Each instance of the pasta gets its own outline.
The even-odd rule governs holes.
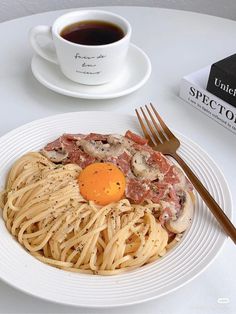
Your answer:
[[[27,251],[42,262],[69,271],[105,275],[112,275],[136,268],[153,261],[166,253],[168,241],[168,234],[153,214],[153,208],[157,211],[161,205],[150,202],[144,205],[131,204],[128,199],[121,199],[120,201],[103,206],[96,205],[94,202],[85,200],[80,193],[77,178],[82,168],[75,164],[57,165],[37,152],[28,153],[17,160],[11,169],[7,179],[6,187],[1,196],[1,206],[3,210],[3,218],[9,231]]]

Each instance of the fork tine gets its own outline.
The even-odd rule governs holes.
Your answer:
[[[157,144],[161,144],[161,142],[156,133],[150,122],[147,117],[142,107],[140,107],[140,109],[148,126],[151,133]]]
[[[147,139],[150,146],[154,146],[155,144],[151,138],[148,132],[144,123],[141,118],[137,109],[135,109],[136,114],[138,118],[140,125],[144,134],[144,137]]]
[[[152,109],[156,116],[161,126],[166,134],[169,138],[174,137],[175,139],[175,136],[170,130],[162,119],[159,114],[156,110],[154,106],[153,106],[151,102],[150,105],[152,108]]]
[[[147,110],[150,117],[152,121],[154,126],[155,126],[157,133],[158,131],[158,135],[159,135],[162,142],[166,140],[166,138],[164,134],[163,133],[163,132],[160,127],[156,122],[153,116],[153,115],[147,105],[145,105],[146,110]]]

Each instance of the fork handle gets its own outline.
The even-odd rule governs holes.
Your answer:
[[[177,161],[184,171],[193,185],[200,195],[205,203],[211,211],[220,225],[224,230],[226,233],[234,242],[236,245],[236,229],[229,219],[220,207],[197,177],[194,173],[180,156],[176,153],[172,153],[171,156]]]

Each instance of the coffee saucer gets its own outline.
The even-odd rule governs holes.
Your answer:
[[[59,66],[48,61],[42,58],[38,55],[34,55],[32,59],[31,66],[33,74],[38,81],[46,87],[58,93],[73,97],[87,99],[106,99],[120,97],[131,93],[135,91],[145,84],[151,73],[151,63],[147,55],[138,47],[133,44],[130,44],[126,62],[122,71],[113,81],[103,85],[91,86],[79,84],[72,81],[65,77],[60,70]]]

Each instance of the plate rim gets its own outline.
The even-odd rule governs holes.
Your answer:
[[[39,58],[46,62],[43,58],[36,54],[33,55],[31,62],[31,69],[34,76],[43,86],[57,93],[67,96],[75,98],[84,99],[98,100],[107,99],[111,99],[121,97],[130,94],[134,92],[143,86],[148,80],[151,74],[152,70],[151,62],[149,57],[148,56],[141,48],[136,45],[132,43],[130,43],[130,47],[133,49],[137,50],[142,56],[147,66],[146,68],[146,72],[142,79],[137,83],[129,88],[124,88],[122,91],[118,92],[111,93],[98,95],[85,93],[79,93],[72,91],[70,91],[64,88],[61,88],[45,80],[41,74],[37,71],[37,68],[35,64],[36,63],[36,59]]]
[[[207,261],[206,265],[199,271],[194,275],[190,278],[181,283],[165,292],[158,294],[160,295],[147,297],[134,301],[126,301],[122,304],[104,304],[106,305],[99,304],[95,305],[91,304],[76,304],[69,302],[52,299],[49,297],[41,296],[35,292],[29,291],[16,285],[15,283],[9,282],[6,278],[1,275],[0,279],[9,285],[26,294],[40,299],[46,301],[52,302],[56,304],[60,304],[69,305],[74,307],[91,308],[111,308],[127,306],[144,303],[161,297],[169,294],[175,291],[184,286],[193,280],[205,271],[213,262],[221,252],[227,240],[229,240],[225,234],[216,253],[215,251],[210,261]],[[1,136],[0,139],[0,143],[6,139],[13,134],[22,130],[29,127],[33,127],[39,123],[49,121],[54,118],[59,118],[64,116],[68,116],[78,114],[100,115],[105,114],[112,115],[112,111],[76,111],[74,112],[70,112],[47,116],[43,118],[37,119],[17,127]],[[211,156],[200,145],[181,133],[174,130],[173,131],[181,137],[180,140],[184,139],[192,144],[196,147],[200,148],[207,156],[218,170],[224,181],[225,188],[227,189],[228,197],[229,208],[227,208],[229,218],[232,219],[233,215],[233,205],[232,194],[227,181],[223,172]],[[131,114],[121,113],[117,113],[118,116],[123,117],[135,118],[135,116]]]

